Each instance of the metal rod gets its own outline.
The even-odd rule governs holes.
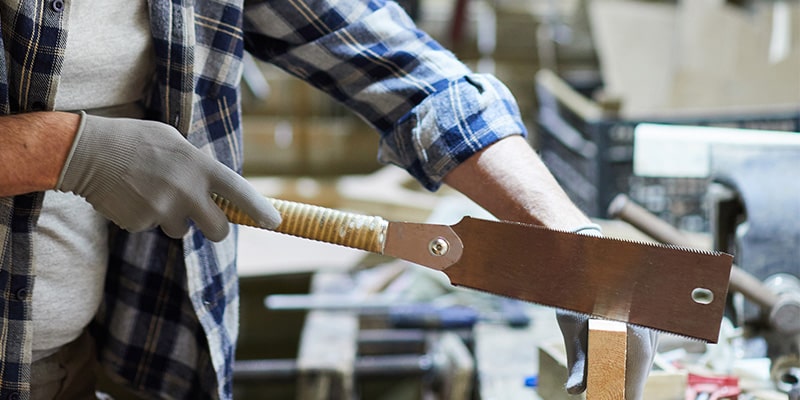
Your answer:
[[[234,362],[234,379],[238,381],[269,380],[290,380],[296,378],[298,374],[298,367],[295,359],[262,359],[260,360],[238,360]]]
[[[402,354],[398,355],[387,355],[363,356],[356,359],[354,365],[354,372],[357,377],[398,376],[417,376],[426,374],[434,370],[435,365],[431,356],[424,354]],[[234,380],[241,381],[289,380],[295,378],[299,375],[300,369],[295,359],[262,359],[258,360],[239,360],[234,363]]]

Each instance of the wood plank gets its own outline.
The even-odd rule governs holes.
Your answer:
[[[517,328],[489,321],[481,321],[474,326],[474,348],[477,370],[478,400],[528,400],[553,399],[537,394],[535,389],[525,386],[525,379],[537,373],[538,362],[536,345],[558,334],[554,312],[550,309],[538,306],[534,306],[528,311],[533,323],[526,327]],[[561,380],[561,391],[565,393]]]
[[[354,366],[357,349],[357,340],[359,328],[358,316],[351,312],[310,311],[306,318],[301,338],[297,361],[300,374],[297,384],[297,400],[305,400],[352,399],[354,391]],[[311,293],[332,293],[340,292],[348,286],[347,275],[321,272],[314,275]]]
[[[575,395],[569,395],[565,389],[565,385],[568,375],[566,355],[563,340],[559,337],[554,336],[553,340],[540,342],[538,349],[538,385],[536,389],[538,396],[537,398],[551,400],[580,400],[585,399],[585,394]]]
[[[625,381],[627,346],[627,329],[624,323],[616,321],[589,319],[588,349],[587,356],[588,364],[587,371],[587,389],[586,396],[587,400],[612,400],[625,398]]]
[[[473,383],[475,372],[475,361],[469,349],[462,339],[455,332],[443,332],[432,342],[433,354],[441,360],[442,364],[440,370],[442,374],[441,392],[438,399],[445,400],[460,400],[470,398],[473,390]]]
[[[537,390],[540,398],[550,400],[568,400],[585,399],[585,393],[580,395],[569,395],[564,388],[564,383],[567,378],[566,355],[562,339],[558,338],[551,341],[543,341],[539,346],[538,358],[539,366],[539,383]],[[683,400],[687,385],[687,370],[676,370],[667,371],[655,369],[649,374],[642,398],[649,400]]]

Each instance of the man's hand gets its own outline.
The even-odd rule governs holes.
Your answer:
[[[169,237],[180,238],[188,231],[188,220],[192,220],[210,240],[221,241],[229,233],[229,224],[224,214],[211,199],[211,193],[216,193],[229,200],[266,228],[275,228],[280,222],[280,215],[270,202],[258,193],[244,178],[193,146],[174,127],[158,122],[132,119],[106,118],[82,114],[81,122],[70,153],[63,168],[55,189],[73,192],[85,198],[100,213],[124,229],[135,232],[159,226]]]
[[[566,345],[568,376],[566,388],[570,394],[578,394],[583,392],[586,388],[587,363],[592,361],[587,359],[588,317],[564,311],[557,311],[557,319]],[[657,343],[657,333],[653,330],[627,325],[627,334],[626,388],[625,389],[626,400],[638,400],[642,399],[644,388],[655,354]]]
[[[587,360],[588,326],[588,317],[565,311],[558,310],[556,314],[558,323],[565,343],[567,359],[568,377],[566,384],[567,391],[571,394],[580,394],[586,389],[587,369],[588,363],[592,360]],[[642,398],[645,384],[655,355],[657,344],[657,332],[649,329],[627,325],[627,334],[626,383],[625,394],[627,400],[638,400]],[[574,231],[578,233],[595,236],[602,236],[599,227],[593,226],[588,226]]]
[[[593,227],[588,231],[580,233],[600,235],[600,231],[591,225],[591,221],[575,206],[526,141],[520,137],[509,137],[495,143],[469,158],[448,174],[444,181],[466,195],[502,220],[515,221],[546,226],[554,229],[569,230],[578,226]],[[567,387],[571,393],[581,393],[586,387],[586,356],[588,336],[588,319],[572,314],[559,314],[558,318],[567,349],[569,376]],[[628,327],[627,387],[628,399],[639,399],[655,353],[656,334],[649,330]]]

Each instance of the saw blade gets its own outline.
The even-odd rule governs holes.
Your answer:
[[[724,253],[703,251],[679,247],[581,235],[524,224],[481,220],[467,217],[451,227],[463,244],[463,252],[457,262],[443,269],[453,284],[593,316],[630,323],[716,343],[726,300],[732,257]]]

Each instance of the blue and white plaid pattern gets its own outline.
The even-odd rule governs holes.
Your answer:
[[[396,4],[382,0],[290,0],[251,2],[212,0],[149,0],[150,16],[157,65],[153,88],[147,101],[148,117],[176,126],[191,142],[237,171],[242,167],[242,147],[240,97],[241,57],[245,49],[322,89],[369,121],[381,135],[380,160],[403,166],[432,191],[439,186],[444,175],[466,158],[502,137],[525,133],[518,110],[508,90],[492,76],[473,74],[426,34],[419,31]],[[234,234],[221,243],[210,243],[194,228],[184,240],[171,240],[158,230],[134,234],[113,228],[110,237],[111,254],[104,301],[91,328],[107,371],[147,397],[184,398],[230,398],[232,394],[232,368],[238,325],[238,293]],[[0,53],[0,111],[4,114],[52,109],[65,40],[62,15],[47,2],[0,0],[3,53]],[[0,199],[0,399],[15,392],[28,399],[31,350],[30,291],[32,286],[31,237],[41,204],[41,193]]]

